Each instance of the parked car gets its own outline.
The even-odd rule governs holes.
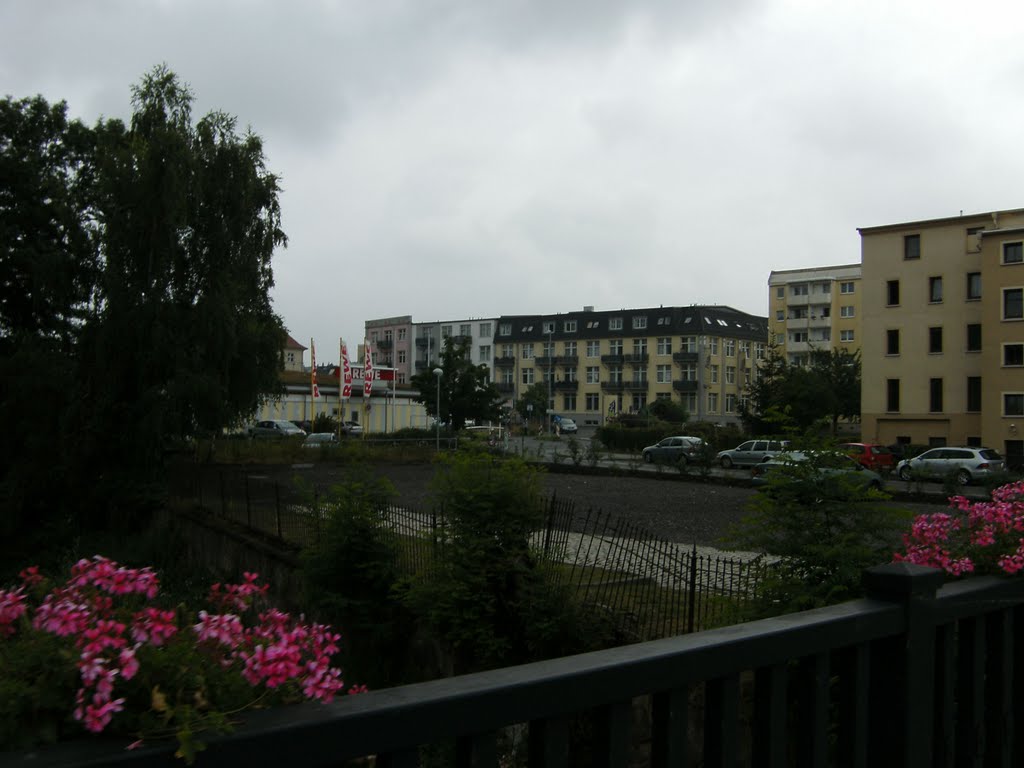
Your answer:
[[[342,434],[350,436],[360,436],[363,432],[362,426],[357,422],[349,420],[342,423],[341,428]]]
[[[316,449],[329,447],[333,445],[337,445],[337,436],[333,433],[327,432],[309,434],[305,439],[303,443],[303,448],[307,448]]]
[[[578,427],[573,419],[565,417],[555,417],[552,422],[552,431],[556,434],[574,434],[578,431]]]
[[[702,438],[690,436],[670,436],[660,440],[657,444],[643,448],[642,456],[646,463],[685,463],[698,459],[704,444]]]
[[[784,452],[788,448],[789,442],[784,440],[755,439],[746,441],[735,448],[719,452],[716,457],[716,461],[724,468],[728,469],[735,465],[738,466],[753,465],[775,457]]]
[[[757,486],[767,484],[769,476],[783,468],[806,463],[813,462],[813,471],[808,478],[818,480],[827,477],[841,476],[850,482],[860,486],[875,489],[882,489],[884,480],[877,472],[867,469],[855,459],[844,453],[828,452],[812,454],[803,452],[785,453],[755,465],[752,470],[752,484]]]
[[[288,437],[298,437],[306,435],[305,431],[301,429],[292,422],[285,420],[264,420],[255,423],[250,429],[249,433],[251,437],[261,439],[278,439]]]
[[[895,459],[889,448],[882,445],[867,443],[847,443],[837,446],[837,449],[844,452],[866,468],[877,472],[886,473],[890,472],[895,466]]]
[[[900,461],[897,467],[897,475],[904,480],[910,480],[916,477],[924,477],[938,479],[953,477],[958,484],[965,485],[991,474],[1005,470],[1005,463],[1001,455],[995,450],[982,447],[938,447],[926,451],[916,457]]]

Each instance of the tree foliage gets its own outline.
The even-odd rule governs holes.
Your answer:
[[[441,353],[439,367],[442,371],[439,382],[432,370],[427,370],[411,378],[411,384],[419,390],[418,402],[424,405],[427,413],[449,424],[455,430],[462,429],[468,419],[489,421],[500,418],[503,398],[491,381],[488,367],[483,364],[475,365],[470,361],[470,342],[447,337]],[[440,413],[438,413],[438,387],[440,383]]]
[[[261,140],[250,132],[239,134],[234,118],[217,111],[193,122],[191,92],[167,67],[156,67],[133,90],[131,121],[101,120],[92,128],[67,120],[65,104],[49,105],[41,98],[0,101],[0,268],[0,367],[17,379],[2,407],[22,433],[32,435],[43,427],[46,441],[6,460],[1,481],[7,510],[85,502],[91,489],[110,507],[127,488],[139,489],[155,478],[169,441],[236,423],[254,411],[262,398],[277,391],[284,331],[270,304],[271,255],[286,240],[280,224],[279,179],[266,170]],[[34,499],[25,490],[33,466],[57,466],[76,494],[55,487],[35,488]],[[5,530],[19,525],[17,512],[4,515]]]
[[[543,382],[536,382],[523,392],[515,403],[515,410],[524,419],[546,420],[546,415],[549,404],[549,392],[548,385]]]
[[[789,364],[781,352],[773,346],[762,363],[757,378],[746,388],[746,402],[741,404],[741,418],[747,430],[755,434],[776,434],[786,432],[805,432],[822,421],[827,421],[832,434],[836,435],[839,419],[858,419],[860,411],[861,365],[859,352],[851,353],[843,349],[812,351],[807,366]]]

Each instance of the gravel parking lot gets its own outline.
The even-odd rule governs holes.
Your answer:
[[[731,525],[742,520],[755,490],[744,487],[700,482],[697,478],[681,479],[673,473],[648,477],[627,477],[549,472],[544,475],[544,488],[560,498],[574,501],[578,512],[592,509],[623,517],[650,532],[654,537],[674,542],[693,543],[702,546],[721,546],[720,539]],[[379,466],[378,473],[388,478],[397,490],[399,504],[415,508],[426,508],[429,504],[429,482],[435,471],[430,464]],[[327,483],[340,477],[339,469],[328,465],[318,465],[311,470],[317,483]],[[945,510],[945,503],[928,504],[894,502],[918,512]]]

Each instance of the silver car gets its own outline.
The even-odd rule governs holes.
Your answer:
[[[251,427],[249,431],[251,438],[270,439],[290,437],[304,437],[307,433],[290,421],[284,420],[266,420],[258,422]]]
[[[718,453],[716,460],[722,467],[727,469],[736,466],[754,465],[775,457],[787,450],[789,442],[784,440],[756,439],[747,441],[733,449],[725,450]]]
[[[995,450],[981,447],[937,447],[924,452],[916,457],[899,462],[896,470],[899,477],[904,480],[910,480],[916,478],[928,478],[941,480],[951,476],[961,485],[966,485],[993,473],[1005,470],[1005,463],[1001,455]]]
[[[690,436],[671,436],[663,439],[654,445],[643,448],[642,455],[645,462],[650,463],[654,462],[663,463],[687,463],[698,458],[703,442],[701,438]]]

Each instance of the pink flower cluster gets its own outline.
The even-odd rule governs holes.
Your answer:
[[[903,537],[905,551],[895,553],[894,560],[940,568],[956,576],[988,569],[1012,575],[1024,569],[1024,480],[1000,487],[992,492],[991,500],[974,502],[962,496],[950,497],[951,512],[917,516],[913,523],[910,532]]]
[[[77,652],[76,664],[81,679],[73,714],[89,731],[101,732],[125,706],[125,697],[115,698],[115,687],[119,681],[131,681],[140,670],[139,651],[145,647],[156,649],[176,641],[191,643],[199,660],[207,656],[226,668],[235,667],[251,685],[276,688],[292,682],[307,697],[328,703],[343,686],[340,670],[330,665],[330,657],[338,652],[338,636],[326,626],[295,621],[287,614],[273,609],[260,614],[257,625],[247,628],[238,614],[200,611],[191,635],[180,633],[176,612],[146,605],[135,611],[121,604],[127,598],[137,603],[157,598],[160,583],[151,568],[127,569],[108,559],[98,556],[77,562],[67,583],[47,594],[32,616],[30,628],[71,640]],[[0,590],[0,639],[14,635],[28,612],[28,593],[43,580],[35,567],[22,572],[22,586],[12,590]],[[255,599],[266,595],[269,585],[258,585],[258,573],[245,573],[243,584],[213,585],[209,602],[218,608],[243,612],[251,608]],[[175,689],[173,681],[160,681],[169,689]]]

